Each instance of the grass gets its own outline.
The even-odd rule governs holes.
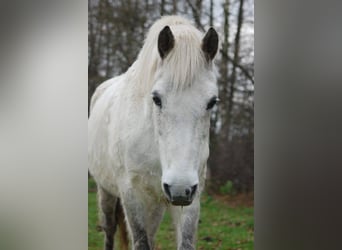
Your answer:
[[[203,193],[201,201],[201,212],[198,235],[197,249],[204,250],[212,249],[219,250],[248,250],[253,249],[254,235],[254,229],[253,208],[244,206],[236,207],[231,207],[219,199],[215,199],[211,196]],[[96,196],[96,192],[89,192],[88,197],[88,250],[102,250],[103,242],[103,233],[97,230],[97,225],[98,221]],[[173,232],[173,228],[170,215],[166,213],[157,235],[156,242],[156,250],[172,250],[177,249]],[[89,186],[94,185],[90,182]]]

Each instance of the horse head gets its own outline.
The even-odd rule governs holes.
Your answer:
[[[158,51],[160,58],[160,62],[151,92],[151,99],[154,133],[159,150],[159,154],[162,170],[162,178],[161,183],[163,192],[171,204],[185,206],[191,204],[198,191],[198,187],[201,176],[204,172],[209,154],[209,138],[210,114],[212,109],[218,101],[218,89],[216,83],[216,76],[213,61],[218,48],[218,36],[215,30],[211,27],[204,37],[197,29],[179,32],[175,27],[173,31],[166,25],[159,33],[158,42]]]

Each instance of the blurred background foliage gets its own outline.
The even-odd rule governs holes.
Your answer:
[[[211,123],[210,157],[208,164],[208,191],[220,193],[253,192],[254,180],[254,4],[253,0],[158,0],[88,0],[88,102],[97,86],[107,79],[125,72],[135,60],[143,44],[146,33],[153,22],[163,15],[180,15],[192,20],[195,26],[204,32],[212,25],[219,32],[221,44],[216,61],[219,74],[218,79],[220,102],[216,109],[212,112]]]

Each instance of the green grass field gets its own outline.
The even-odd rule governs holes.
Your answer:
[[[197,249],[209,250],[213,249],[222,250],[248,250],[253,249],[254,235],[254,227],[253,208],[242,206],[232,208],[225,202],[220,201],[207,194],[203,194],[201,201],[201,214],[198,234]],[[102,250],[103,240],[103,233],[96,230],[98,221],[96,196],[96,192],[89,192],[88,197],[88,250]],[[156,249],[161,250],[172,250],[176,249],[174,233],[170,215],[166,213],[157,235],[156,242]]]

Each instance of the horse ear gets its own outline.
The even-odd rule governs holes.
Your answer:
[[[206,34],[202,41],[202,50],[203,50],[208,61],[213,59],[215,56],[217,52],[218,48],[218,44],[219,38],[218,40],[218,35],[215,29],[211,27]]]
[[[174,39],[173,35],[169,26],[165,26],[161,32],[160,33],[158,39],[158,50],[160,55],[162,59],[169,53],[174,46]]]

